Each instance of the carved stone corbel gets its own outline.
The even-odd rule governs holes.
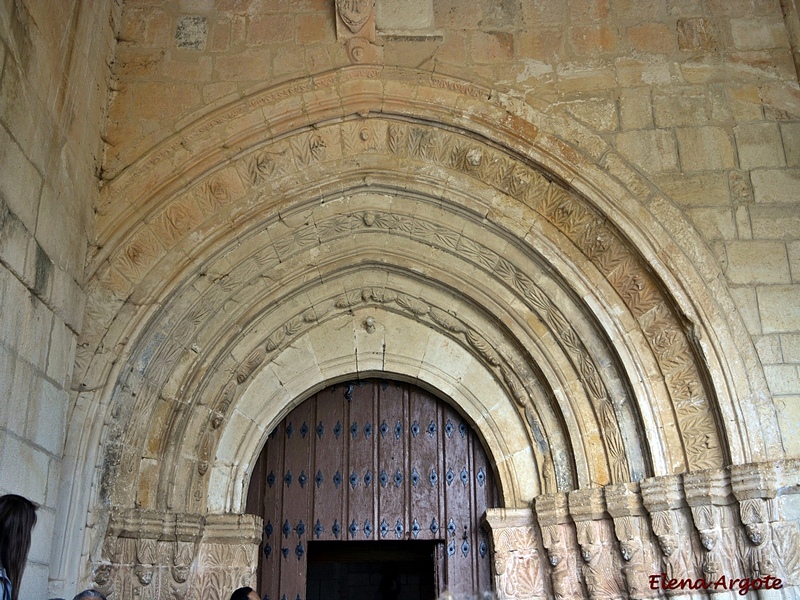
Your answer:
[[[617,538],[620,543],[620,551],[623,561],[622,571],[626,581],[630,598],[650,598],[658,596],[658,588],[654,589],[650,584],[650,575],[656,573],[658,563],[638,483],[625,483],[605,487],[606,508],[613,519]]]
[[[583,593],[577,560],[578,549],[574,527],[570,516],[567,495],[563,493],[538,496],[535,501],[535,511],[542,535],[543,544],[546,550],[549,565],[551,588],[555,599],[562,600],[583,597]]]
[[[741,532],[738,526],[738,512],[732,491],[728,472],[724,468],[687,474],[684,477],[684,489],[687,501],[690,506],[695,527],[698,531],[701,547],[701,576],[707,581],[716,582],[723,576],[728,579],[746,577],[746,571],[739,558],[738,551]],[[709,590],[712,594],[721,594],[730,591],[719,587],[714,587]]]
[[[583,581],[589,596],[593,600],[614,600],[628,597],[625,584],[621,576],[622,568],[613,533],[613,524],[608,517],[602,489],[588,489],[569,492],[569,511],[576,524],[577,540],[581,550],[582,565],[581,570]]]
[[[486,523],[490,531],[494,558],[493,569],[496,594],[499,600],[542,600],[546,598],[541,557],[539,553],[533,513],[530,509],[487,509]]]
[[[336,23],[337,39],[345,44],[345,48],[352,63],[374,63],[379,62],[382,55],[382,49],[374,43],[376,38],[375,11],[375,0],[336,0]]]
[[[660,554],[660,569],[653,574],[663,573],[667,579],[690,580],[694,581],[700,576],[695,558],[699,553],[699,543],[692,524],[692,516],[683,493],[682,475],[670,475],[648,479],[640,483],[643,504],[649,513],[652,530],[656,537]],[[677,599],[700,597],[706,597],[680,589],[667,589],[666,594]]]
[[[780,508],[781,477],[785,464],[768,463],[731,466],[731,483],[734,495],[739,503],[739,511],[745,534],[741,550],[742,559],[748,576],[755,579],[768,577],[780,579],[783,586],[783,597],[792,597],[797,593],[798,577],[800,570],[798,555],[798,523],[783,519]],[[797,486],[798,480],[798,468],[790,463],[789,470],[795,472],[789,477]]]

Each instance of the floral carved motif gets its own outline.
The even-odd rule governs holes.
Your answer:
[[[679,318],[666,302],[655,279],[613,226],[578,196],[547,177],[526,162],[473,138],[425,125],[378,119],[361,119],[326,126],[262,146],[224,170],[215,173],[186,192],[151,220],[171,229],[163,239],[170,245],[198,220],[253,191],[278,188],[297,173],[319,165],[368,153],[381,153],[456,170],[521,201],[569,238],[604,274],[640,324],[664,374],[664,379],[674,403],[690,469],[713,467],[722,460],[716,425],[694,354]],[[271,245],[202,292],[202,298],[189,307],[181,325],[163,335],[179,343],[165,346],[147,378],[163,381],[189,351],[194,334],[226,303],[231,291],[297,252],[360,230],[377,229],[403,235],[456,254],[493,273],[520,294],[550,328],[567,351],[595,407],[599,423],[616,423],[602,374],[564,316],[519,268],[479,243],[445,227],[416,218],[377,210],[333,217],[307,227],[287,228]],[[164,251],[159,240],[145,231],[115,258],[113,269],[136,283]],[[601,431],[609,456],[612,481],[623,481],[629,478],[622,437],[616,424]],[[293,334],[293,326],[274,332],[262,348],[268,355]],[[466,341],[491,364],[497,363],[488,345],[474,336]],[[315,314],[303,315],[302,321],[319,318],[332,307],[315,306]],[[457,333],[431,316],[430,321],[453,333]]]

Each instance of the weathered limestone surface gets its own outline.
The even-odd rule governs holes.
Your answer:
[[[59,483],[63,463],[67,416],[71,411],[70,392],[77,341],[83,319],[85,296],[84,264],[93,229],[93,208],[99,195],[96,174],[102,159],[101,132],[104,128],[108,81],[121,9],[117,3],[103,1],[73,2],[23,1],[3,3],[0,15],[0,493],[23,494],[41,506],[20,598],[49,598],[48,579],[60,573],[50,554],[63,500]]]
[[[386,374],[424,383],[450,398],[475,422],[497,464],[505,508],[490,513],[498,595],[509,598],[652,598],[648,574],[756,576],[773,573],[797,585],[797,460],[800,456],[800,26],[795,1],[554,0],[550,1],[226,0],[16,0],[0,10],[0,493],[23,493],[42,505],[22,597],[70,596],[90,582],[118,597],[226,597],[221,590],[250,580],[259,533],[257,520],[240,516],[251,463],[270,427],[317,385],[352,376]]]

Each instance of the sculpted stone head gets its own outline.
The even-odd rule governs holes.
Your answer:
[[[712,533],[708,532],[701,532],[700,536],[700,540],[702,545],[707,551],[711,551],[715,547],[716,543],[716,538]]]
[[[670,557],[673,553],[675,549],[676,545],[676,540],[674,535],[666,534],[664,535],[658,536],[658,543],[662,553],[667,557]]]
[[[752,543],[757,546],[763,544],[765,537],[764,526],[760,523],[752,523],[746,525],[747,536]]]

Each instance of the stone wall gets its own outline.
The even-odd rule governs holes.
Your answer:
[[[96,175],[100,168],[100,137],[107,97],[107,81],[114,48],[114,28],[121,7],[108,1],[5,1],[0,12],[0,304],[0,493],[22,494],[41,505],[21,597],[46,598],[57,507],[73,363],[84,307],[84,262],[93,227],[93,210],[98,191]]]
[[[706,469],[688,443],[704,446],[718,468],[800,456],[800,94],[797,78],[800,27],[795,0],[459,0],[344,2],[329,0],[152,0],[55,2],[16,0],[0,9],[0,401],[0,492],[22,492],[43,505],[25,586],[32,597],[44,597],[49,562],[52,594],[69,596],[78,584],[107,581],[107,564],[125,571],[125,585],[145,586],[148,564],[173,585],[178,534],[166,532],[159,561],[146,560],[152,531],[120,533],[115,518],[144,506],[164,526],[176,511],[190,520],[240,509],[248,463],[271,419],[298,399],[284,390],[285,375],[304,394],[309,378],[279,364],[269,419],[252,398],[226,394],[225,377],[243,388],[268,379],[266,351],[296,352],[327,377],[321,356],[339,360],[325,329],[318,334],[320,356],[293,345],[296,323],[315,323],[330,296],[291,297],[295,280],[313,281],[316,252],[347,252],[337,235],[386,223],[387,249],[395,233],[408,234],[408,250],[427,249],[410,270],[424,285],[371,273],[376,292],[347,281],[345,309],[388,306],[438,341],[426,316],[444,257],[464,273],[450,288],[464,291],[463,306],[507,312],[501,327],[487,319],[488,338],[439,312],[443,349],[424,346],[418,376],[439,368],[454,390],[463,385],[462,354],[487,375],[480,402],[508,395],[503,415],[513,415],[521,466],[508,504],[518,507],[539,493],[567,500],[569,518],[558,523],[563,539],[546,528],[536,508],[544,544],[566,543],[576,566],[578,545],[614,546],[635,538],[653,559],[663,520],[647,525],[647,510],[665,514],[698,545],[702,529],[724,528],[747,550],[748,525],[797,516],[779,511],[781,491],[744,507],[735,483],[705,527],[698,524],[714,501],[680,487],[675,506],[653,509],[646,493],[627,504],[626,480]],[[574,476],[539,450],[538,421],[525,395],[581,416],[582,427],[545,428],[544,434],[586,449]],[[460,201],[492,224],[500,241],[468,268],[447,248],[454,238],[445,226],[462,218]],[[525,294],[532,283],[496,266],[520,260],[522,273],[533,273],[536,253],[564,282],[538,319]],[[383,168],[380,195],[312,208],[318,197],[339,200],[328,181],[342,165],[369,188],[362,164]],[[241,329],[258,286],[243,286],[249,276],[287,288],[262,328]],[[529,547],[528,513],[514,515],[498,553]],[[668,321],[642,319],[643,289],[664,290]],[[685,397],[703,400],[703,425],[670,412]],[[266,255],[257,236],[235,229],[254,215],[264,209]],[[618,240],[635,258],[632,272],[605,261]],[[565,319],[578,322],[579,345],[550,308],[570,305]],[[400,177],[417,178],[415,193],[394,201],[386,190],[404,190]],[[463,282],[488,260],[494,270],[471,290]],[[536,352],[539,336],[548,342],[535,357],[502,362],[519,349]],[[486,223],[475,222],[455,235],[485,237]],[[357,121],[384,112],[403,126]],[[366,242],[359,260],[386,265]],[[543,571],[531,589],[550,589],[553,573]],[[537,371],[548,360],[566,374],[561,377]],[[466,411],[477,417],[493,412],[477,401]],[[307,205],[308,211],[284,221],[294,202]],[[586,373],[600,372],[604,385],[586,385]],[[671,351],[678,346],[686,360],[676,368]],[[258,203],[275,197],[275,216]],[[402,293],[387,297],[384,287],[395,282]],[[353,63],[381,68],[348,71]],[[441,212],[432,197],[451,203]]]
[[[364,40],[361,60],[449,74],[506,92],[553,116],[579,123],[603,138],[675,202],[672,208],[690,221],[713,251],[715,262],[699,268],[721,270],[758,352],[780,417],[786,451],[794,457],[800,453],[800,284],[800,211],[796,192],[800,183],[800,103],[793,49],[797,47],[797,12],[793,2],[741,0],[734,1],[664,0],[631,1],[591,0],[513,2],[506,0],[464,3],[453,0],[435,0],[406,11],[378,0],[374,15],[357,34],[347,28],[328,0],[205,2],[153,2],[134,0],[125,3],[115,75],[119,91],[110,112],[104,177],[112,178],[146,151],[200,115],[254,89],[350,64],[354,38]]]

